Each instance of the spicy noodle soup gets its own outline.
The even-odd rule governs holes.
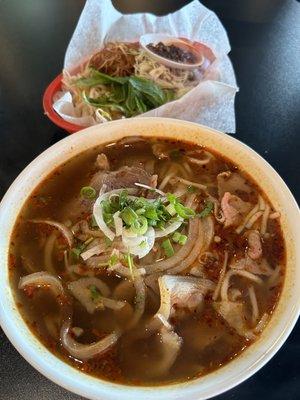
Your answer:
[[[272,207],[266,196],[245,172],[212,149],[201,148],[186,142],[159,139],[147,140],[131,138],[86,151],[58,168],[31,194],[17,220],[10,245],[10,264],[11,281],[20,311],[33,332],[49,350],[73,366],[89,374],[118,383],[146,385],[176,382],[196,378],[219,368],[237,356],[255,341],[267,324],[277,303],[283,282],[285,265],[285,248],[280,226],[280,213]]]

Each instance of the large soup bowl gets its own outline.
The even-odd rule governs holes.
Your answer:
[[[271,359],[284,343],[296,322],[300,308],[300,248],[297,244],[300,233],[300,213],[294,198],[281,178],[267,162],[251,149],[232,137],[204,126],[178,120],[159,118],[137,118],[108,123],[91,127],[65,138],[48,149],[35,159],[15,180],[2,200],[0,211],[1,234],[0,239],[0,257],[2,265],[0,271],[0,320],[2,328],[13,345],[30,364],[51,380],[69,390],[90,399],[113,400],[131,400],[135,399],[152,400],[187,400],[206,399],[221,393],[237,385],[252,375]],[[128,386],[108,382],[85,374],[65,363],[51,353],[32,333],[18,311],[10,285],[8,270],[8,253],[10,237],[17,217],[23,205],[30,194],[45,178],[50,172],[70,158],[97,145],[136,135],[144,137],[161,137],[184,140],[213,149],[229,158],[250,174],[267,195],[275,208],[281,212],[281,221],[286,244],[287,256],[286,274],[281,297],[270,321],[258,340],[236,358],[216,371],[192,381],[161,386],[147,387]]]

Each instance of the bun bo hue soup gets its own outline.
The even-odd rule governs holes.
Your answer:
[[[245,172],[212,149],[198,147],[190,143],[160,139],[145,140],[135,137],[88,150],[56,169],[30,196],[18,218],[11,241],[10,264],[11,281],[20,311],[33,332],[51,352],[82,371],[115,382],[144,385],[183,381],[204,375],[226,364],[253,343],[267,324],[278,301],[284,276],[285,252],[278,211],[273,209],[266,196]]]

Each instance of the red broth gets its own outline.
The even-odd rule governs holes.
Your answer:
[[[279,298],[284,277],[285,263],[285,247],[280,226],[280,215],[272,206],[266,196],[246,172],[212,149],[197,147],[190,143],[159,139],[145,140],[136,138],[92,149],[72,159],[52,172],[30,196],[18,217],[11,240],[9,261],[11,282],[20,312],[32,331],[51,352],[76,368],[103,379],[130,385],[153,385],[184,381],[202,376],[220,367],[236,357],[256,340],[268,322]],[[120,188],[100,204],[105,224],[114,233],[117,224],[112,219],[113,212],[121,215],[122,236],[117,236],[112,240],[107,238],[97,223],[98,214],[93,213],[94,204],[100,190],[106,193]],[[63,232],[45,221],[60,222],[72,236],[71,247]],[[131,246],[132,236],[144,238],[138,246]],[[110,335],[113,343],[105,347],[103,340]],[[176,229],[168,234],[169,227],[181,221]],[[147,241],[151,232],[155,234],[154,244]],[[147,233],[142,234],[142,223],[147,225]],[[160,192],[146,189],[149,186],[159,188]],[[129,207],[133,220],[132,224],[127,214]],[[98,351],[91,348],[93,343],[98,343]],[[143,250],[145,254],[140,258],[137,254]]]

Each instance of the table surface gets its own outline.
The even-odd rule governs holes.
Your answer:
[[[240,91],[236,99],[237,138],[249,145],[259,153],[276,169],[286,182],[299,202],[300,196],[299,173],[300,163],[300,4],[294,0],[208,0],[202,2],[217,13],[228,32],[232,48],[230,56],[234,66]],[[0,81],[0,148],[5,151],[0,156],[0,187],[2,196],[13,180],[29,162],[45,149],[65,136],[65,132],[57,128],[43,115],[41,100],[44,89],[50,81],[62,68],[64,53],[84,4],[83,0],[25,0],[1,0],[0,5]],[[241,385],[218,397],[219,400],[261,399],[266,397],[270,400],[295,400],[300,398],[299,364],[300,352],[299,322],[283,347],[265,367]],[[5,400],[11,399],[34,400],[81,399],[44,378],[20,356],[0,329],[0,399]],[[160,15],[174,11],[188,2],[184,0],[115,0],[114,5],[123,13],[142,12],[152,12]]]

